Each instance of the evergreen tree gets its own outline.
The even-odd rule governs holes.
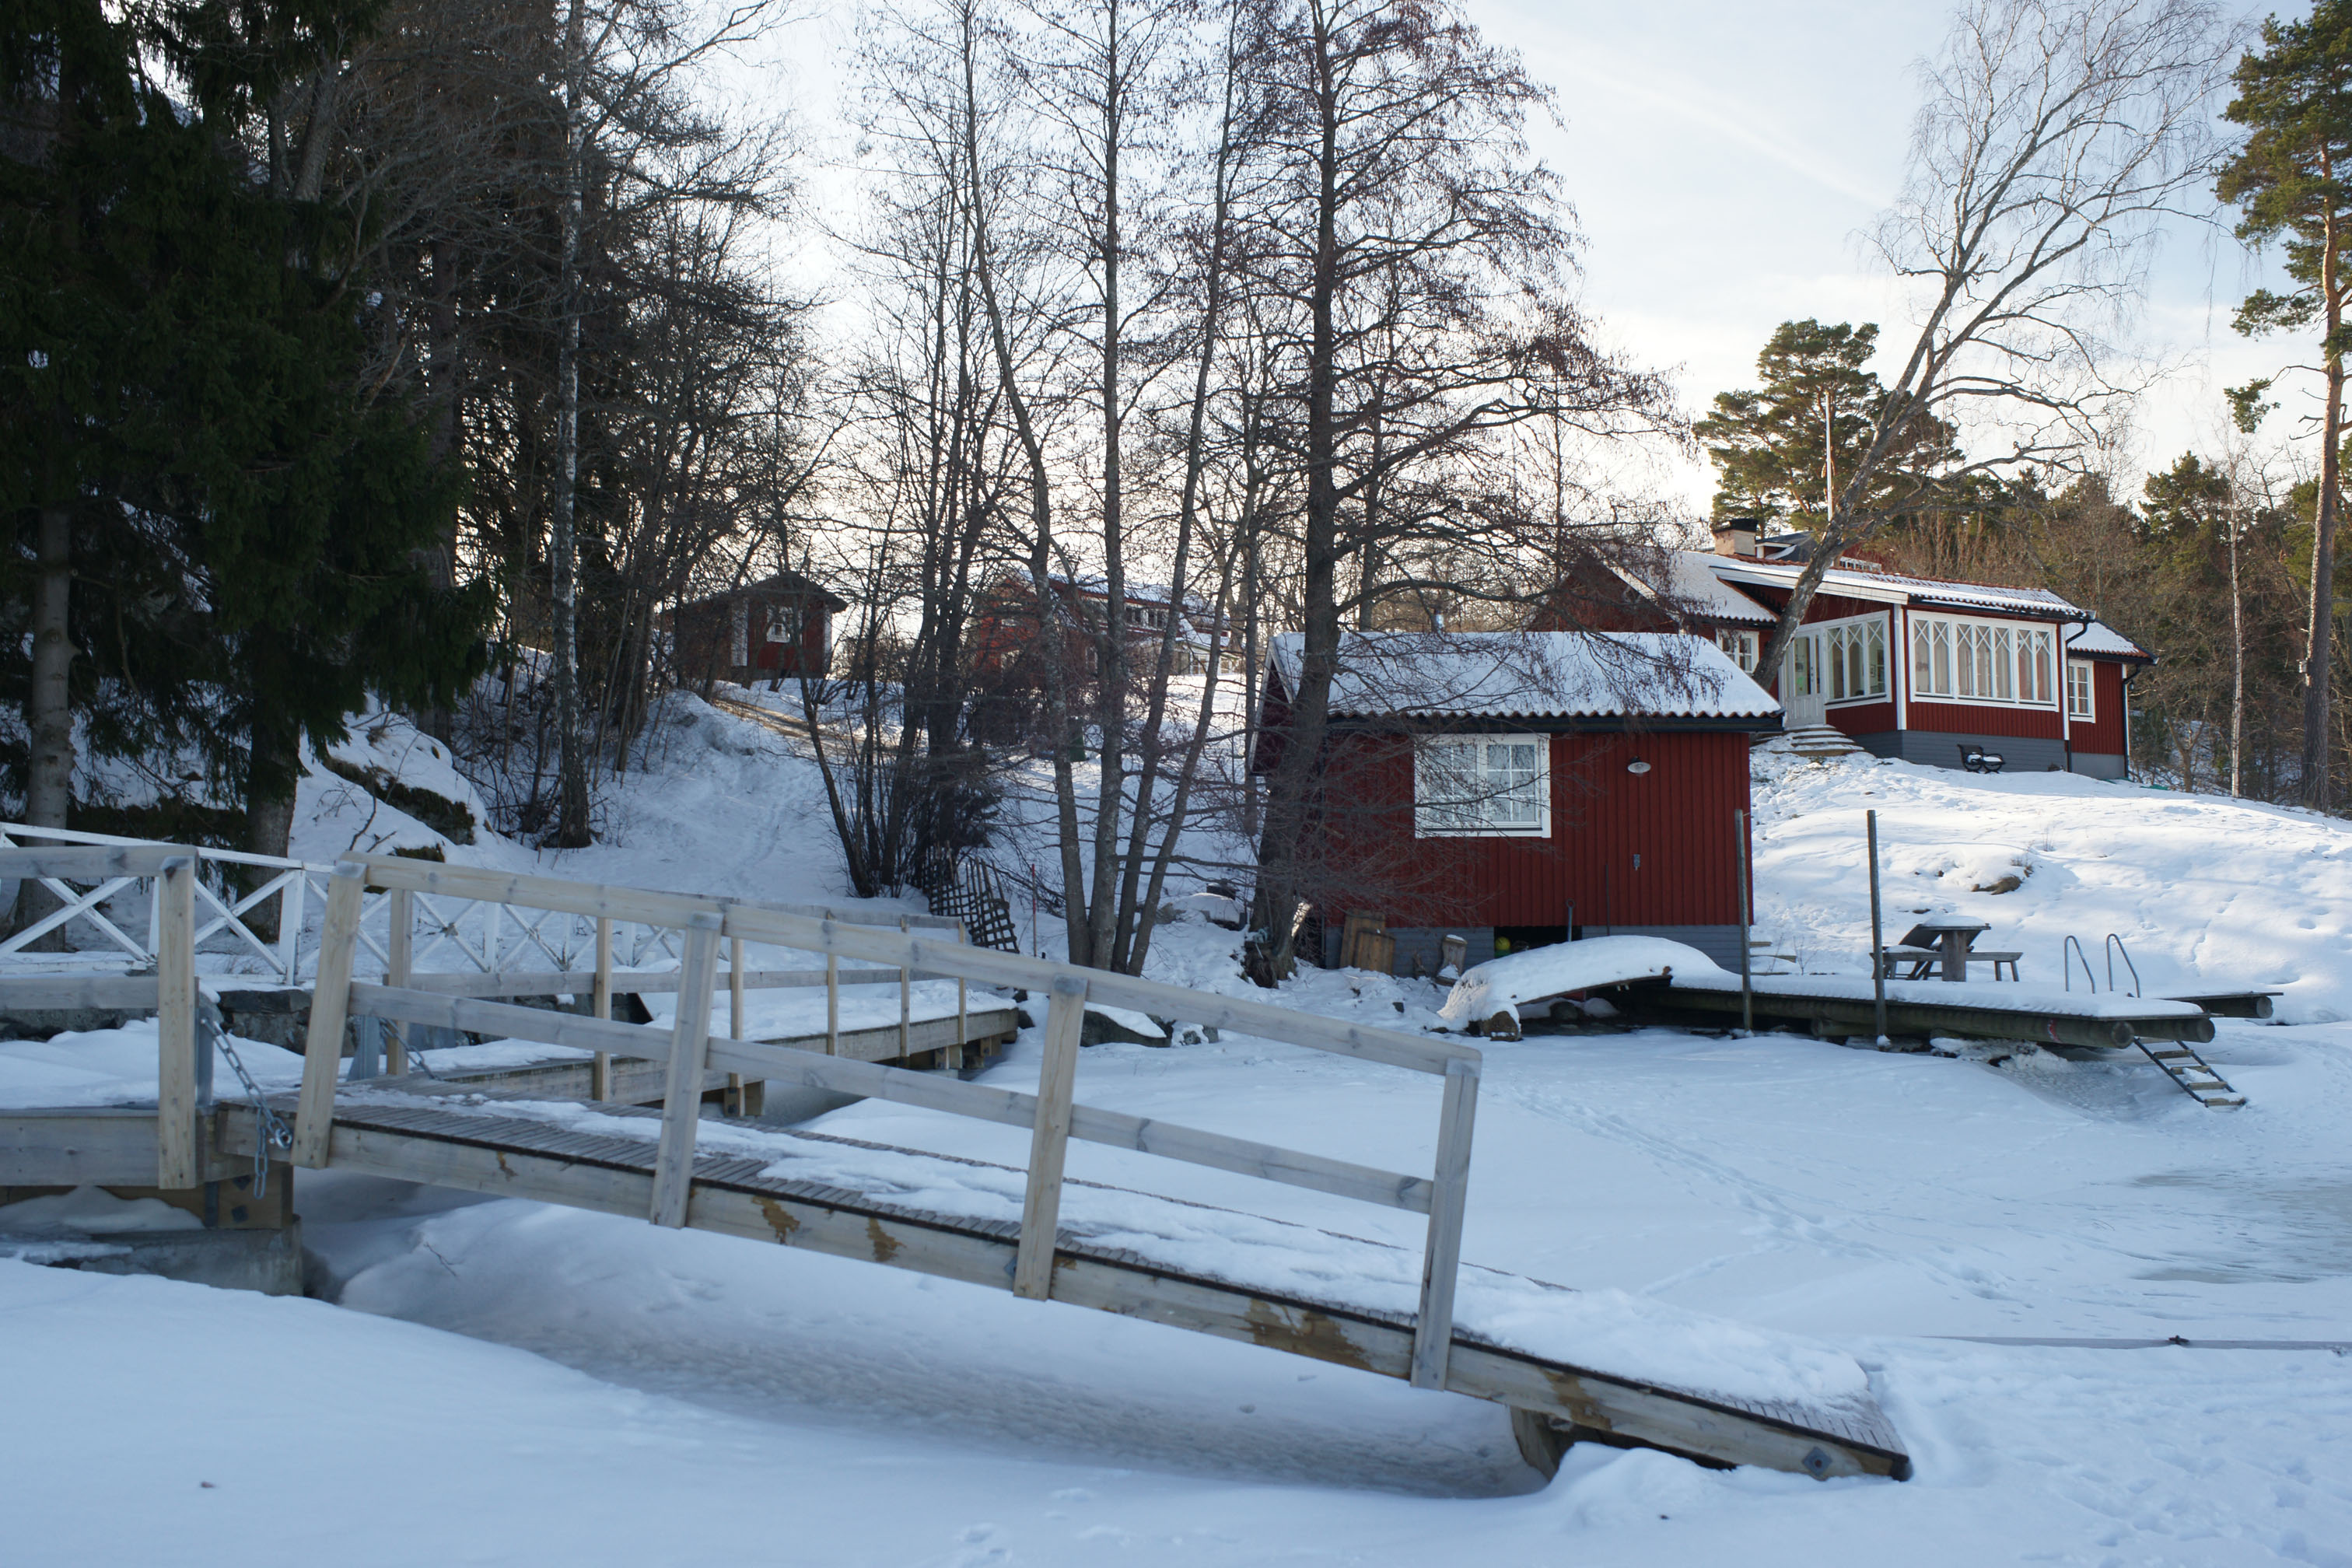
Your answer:
[[[1836,494],[1870,450],[1886,402],[1885,390],[1867,364],[1876,347],[1877,325],[1826,324],[1811,319],[1780,324],[1757,360],[1761,388],[1718,394],[1713,416],[1694,426],[1719,470],[1712,513],[1718,520],[1750,517],[1783,521],[1816,533],[1825,529]],[[1919,416],[1892,458],[1874,470],[1863,504],[1885,512],[1917,504],[1935,471],[1955,460],[1952,428],[1940,420]]]
[[[2344,253],[2347,225],[2352,225],[2352,0],[2319,0],[2305,21],[2263,23],[2261,52],[2244,55],[2234,75],[2237,94],[2225,111],[2229,120],[2248,129],[2245,143],[2222,169],[2217,194],[2240,206],[2239,237],[2255,244],[2282,238],[2285,272],[2297,287],[2286,294],[2260,289],[2244,300],[2236,315],[2237,330],[2251,335],[2316,327],[2323,384],[2319,474],[2315,504],[2310,593],[2305,638],[2302,800],[2325,809],[2329,801],[2330,671],[2335,616],[2334,549],[2340,503],[2346,352],[2352,340],[2345,320],[2347,291]],[[2258,383],[2231,395],[2251,416],[2267,383]]]
[[[419,556],[447,525],[457,494],[384,366],[401,333],[352,267],[352,225],[263,185],[241,140],[252,106],[274,90],[281,61],[310,58],[365,17],[366,5],[162,5],[117,14],[99,0],[37,0],[0,26],[6,120],[0,164],[0,505],[17,528],[10,608],[35,633],[22,776],[28,810],[63,820],[72,782],[71,716],[81,710],[93,742],[153,755],[194,745],[219,797],[247,809],[247,847],[283,853],[301,740],[331,743],[369,690],[400,702],[447,696],[477,659],[479,601],[435,587]]]

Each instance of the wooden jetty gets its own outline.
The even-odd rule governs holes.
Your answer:
[[[1461,1265],[1459,1248],[1482,1056],[1463,1042],[1347,1024],[1281,1007],[991,951],[911,930],[876,929],[716,899],[613,888],[388,858],[342,863],[331,875],[300,1092],[274,1105],[207,1100],[198,1086],[190,853],[166,845],[113,868],[156,883],[159,973],[107,983],[145,995],[159,1013],[159,1101],[149,1109],[0,1113],[0,1183],[131,1183],[190,1189],[267,1152],[272,1123],[291,1121],[290,1162],[559,1204],[826,1252],[1251,1342],[1505,1404],[1529,1460],[1549,1468],[1570,1440],[1659,1447],[1715,1465],[1759,1464],[1810,1475],[1908,1476],[1908,1457],[1855,1368],[1849,1394],[1795,1401],[1769,1392],[1697,1386],[1539,1352],[1457,1318],[1457,1283],[1472,1274],[1474,1305],[1496,1288],[1573,1294]],[[1440,1082],[1435,1159],[1428,1175],[1389,1171],[1077,1103],[1074,1093],[1083,1012],[1092,1001],[1432,1075]],[[749,990],[746,948],[822,953],[837,982],[846,963],[1047,997],[1043,1058],[1034,1094],[787,1044],[715,1037],[709,1020],[722,975]],[[555,1012],[420,984],[394,946],[383,984],[353,980],[364,894],[373,888],[394,900],[433,898],[667,928],[679,937],[676,1017],[667,1027]],[[1067,1143],[1075,1137],[1427,1215],[1420,1256],[1256,1216],[1178,1205],[1275,1237],[1255,1256],[1356,1247],[1377,1288],[1273,1268],[1273,1283],[1156,1252],[1130,1226],[1114,1246],[1087,1216],[1090,1205],[1175,1205],[1176,1200],[1064,1180]],[[993,1176],[1006,1212],[980,1217],[927,1210],[895,1196],[903,1183],[795,1178],[767,1142],[749,1155],[698,1114],[713,1074],[881,1099],[1018,1127],[1030,1134],[1026,1170],[858,1143],[859,1159],[939,1163]],[[353,1015],[573,1047],[593,1052],[604,1089],[617,1062],[654,1063],[663,1075],[659,1111],[594,1101],[577,1110],[464,1103],[406,1073],[346,1086],[340,1072],[345,1022]],[[66,851],[0,849],[0,875],[53,875],[37,862]],[[545,975],[515,975],[467,986],[505,995],[543,994]],[[11,994],[44,980],[0,978],[0,1005],[27,1005]],[[615,978],[590,974],[600,1003]]]

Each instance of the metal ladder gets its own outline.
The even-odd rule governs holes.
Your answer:
[[[2245,1100],[2186,1042],[2152,1042],[2138,1041],[2139,1048],[2186,1092],[2207,1108],[2230,1109],[2244,1106]]]
[[[2164,1049],[2143,1040],[2136,1041],[2141,1050],[2190,1097],[2210,1109],[2231,1109],[2243,1106],[2246,1100],[2185,1041],[2162,1042]],[[2107,935],[2105,952],[2109,993],[2117,991],[2114,964],[2120,953],[2131,977],[2130,995],[2137,997],[2142,990],[2137,968],[2119,933]],[[2071,991],[2072,961],[2079,957],[2091,992],[2098,992],[2087,958],[2074,936],[2066,937],[2068,987]]]

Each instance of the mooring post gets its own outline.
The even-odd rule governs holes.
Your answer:
[[[1736,860],[1740,922],[1738,942],[1740,964],[1742,1033],[1752,1033],[1751,921],[1748,854],[1746,812],[1735,810]]]
[[[1874,982],[1874,1016],[1877,1046],[1884,1047],[1890,1044],[1885,992],[1885,964],[1883,934],[1879,857],[1875,809],[1866,811],[1871,921],[1872,963]]]

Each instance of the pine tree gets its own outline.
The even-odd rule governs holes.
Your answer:
[[[2229,120],[2248,129],[2247,141],[2222,170],[2216,192],[2240,207],[2239,237],[2256,244],[2282,238],[2285,270],[2297,288],[2286,294],[2259,289],[2243,301],[2236,315],[2237,330],[2249,335],[2317,327],[2323,385],[2321,435],[2304,662],[2303,802],[2325,809],[2330,801],[2330,671],[2335,616],[2334,550],[2340,504],[2346,353],[2352,337],[2344,317],[2352,281],[2346,277],[2344,247],[2352,216],[2352,2],[2318,0],[2307,20],[2263,23],[2261,52],[2244,55],[2234,75],[2237,94],[2225,111]],[[2258,383],[2233,395],[2249,410],[2269,384]]]
[[[1749,517],[1780,521],[1815,533],[1825,530],[1843,476],[1854,473],[1874,439],[1887,395],[1875,374],[1865,368],[1876,348],[1877,325],[1826,324],[1810,319],[1781,323],[1758,358],[1761,388],[1718,394],[1713,416],[1694,426],[1719,471],[1712,514],[1718,520]],[[1919,503],[1935,471],[1954,460],[1953,431],[1941,420],[1919,417],[1893,458],[1874,472],[1864,505],[1875,510],[1891,510]]]

